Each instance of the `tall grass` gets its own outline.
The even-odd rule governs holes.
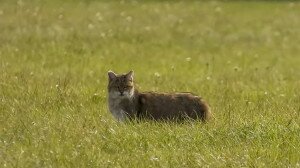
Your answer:
[[[248,1],[102,1],[24,1],[0,1],[0,167],[199,167],[300,167],[300,129],[299,125],[300,97],[300,28],[300,2]],[[149,122],[124,124],[116,122],[107,110],[106,97],[107,73],[109,69],[119,72],[135,71],[135,81],[141,91],[190,91],[200,95],[210,103],[215,119],[207,124],[189,122],[182,124]]]

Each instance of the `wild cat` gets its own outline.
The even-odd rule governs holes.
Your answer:
[[[133,75],[134,75],[133,71],[128,72],[130,73],[117,75],[117,74],[109,70],[108,75],[109,80],[108,83],[108,102],[109,110],[118,121],[122,121],[136,119],[163,120],[176,120],[195,119],[199,119],[205,122],[210,118],[211,114],[210,109],[207,103],[201,98],[193,94],[188,92],[176,93],[167,93],[145,92],[139,92],[134,86]]]

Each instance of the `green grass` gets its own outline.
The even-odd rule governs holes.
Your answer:
[[[153,1],[50,1],[2,1],[0,3],[0,167],[201,167],[300,167],[300,161],[300,45],[300,3],[283,1]],[[200,95],[210,103],[215,119],[207,124],[195,122],[181,124],[148,122],[122,124],[115,121],[107,109],[106,99],[107,71],[111,69],[117,72],[135,71],[135,79],[141,91],[191,91]]]

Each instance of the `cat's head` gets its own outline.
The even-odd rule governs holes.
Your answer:
[[[126,74],[121,74],[119,75],[111,71],[109,71],[108,74],[108,88],[109,96],[113,98],[130,98],[132,97],[134,93],[133,76],[133,71],[131,71]]]

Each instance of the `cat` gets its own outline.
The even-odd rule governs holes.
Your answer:
[[[109,110],[115,118],[119,121],[123,122],[127,120],[143,119],[148,120],[154,120],[158,121],[163,120],[168,120],[166,121],[174,120],[181,121],[187,119],[198,119],[205,122],[211,118],[211,113],[210,108],[206,102],[200,97],[188,92],[174,93],[167,93],[145,92],[139,92],[134,86],[133,78],[134,74],[132,70],[126,74],[121,74],[119,75],[111,71],[108,71],[108,104]]]

